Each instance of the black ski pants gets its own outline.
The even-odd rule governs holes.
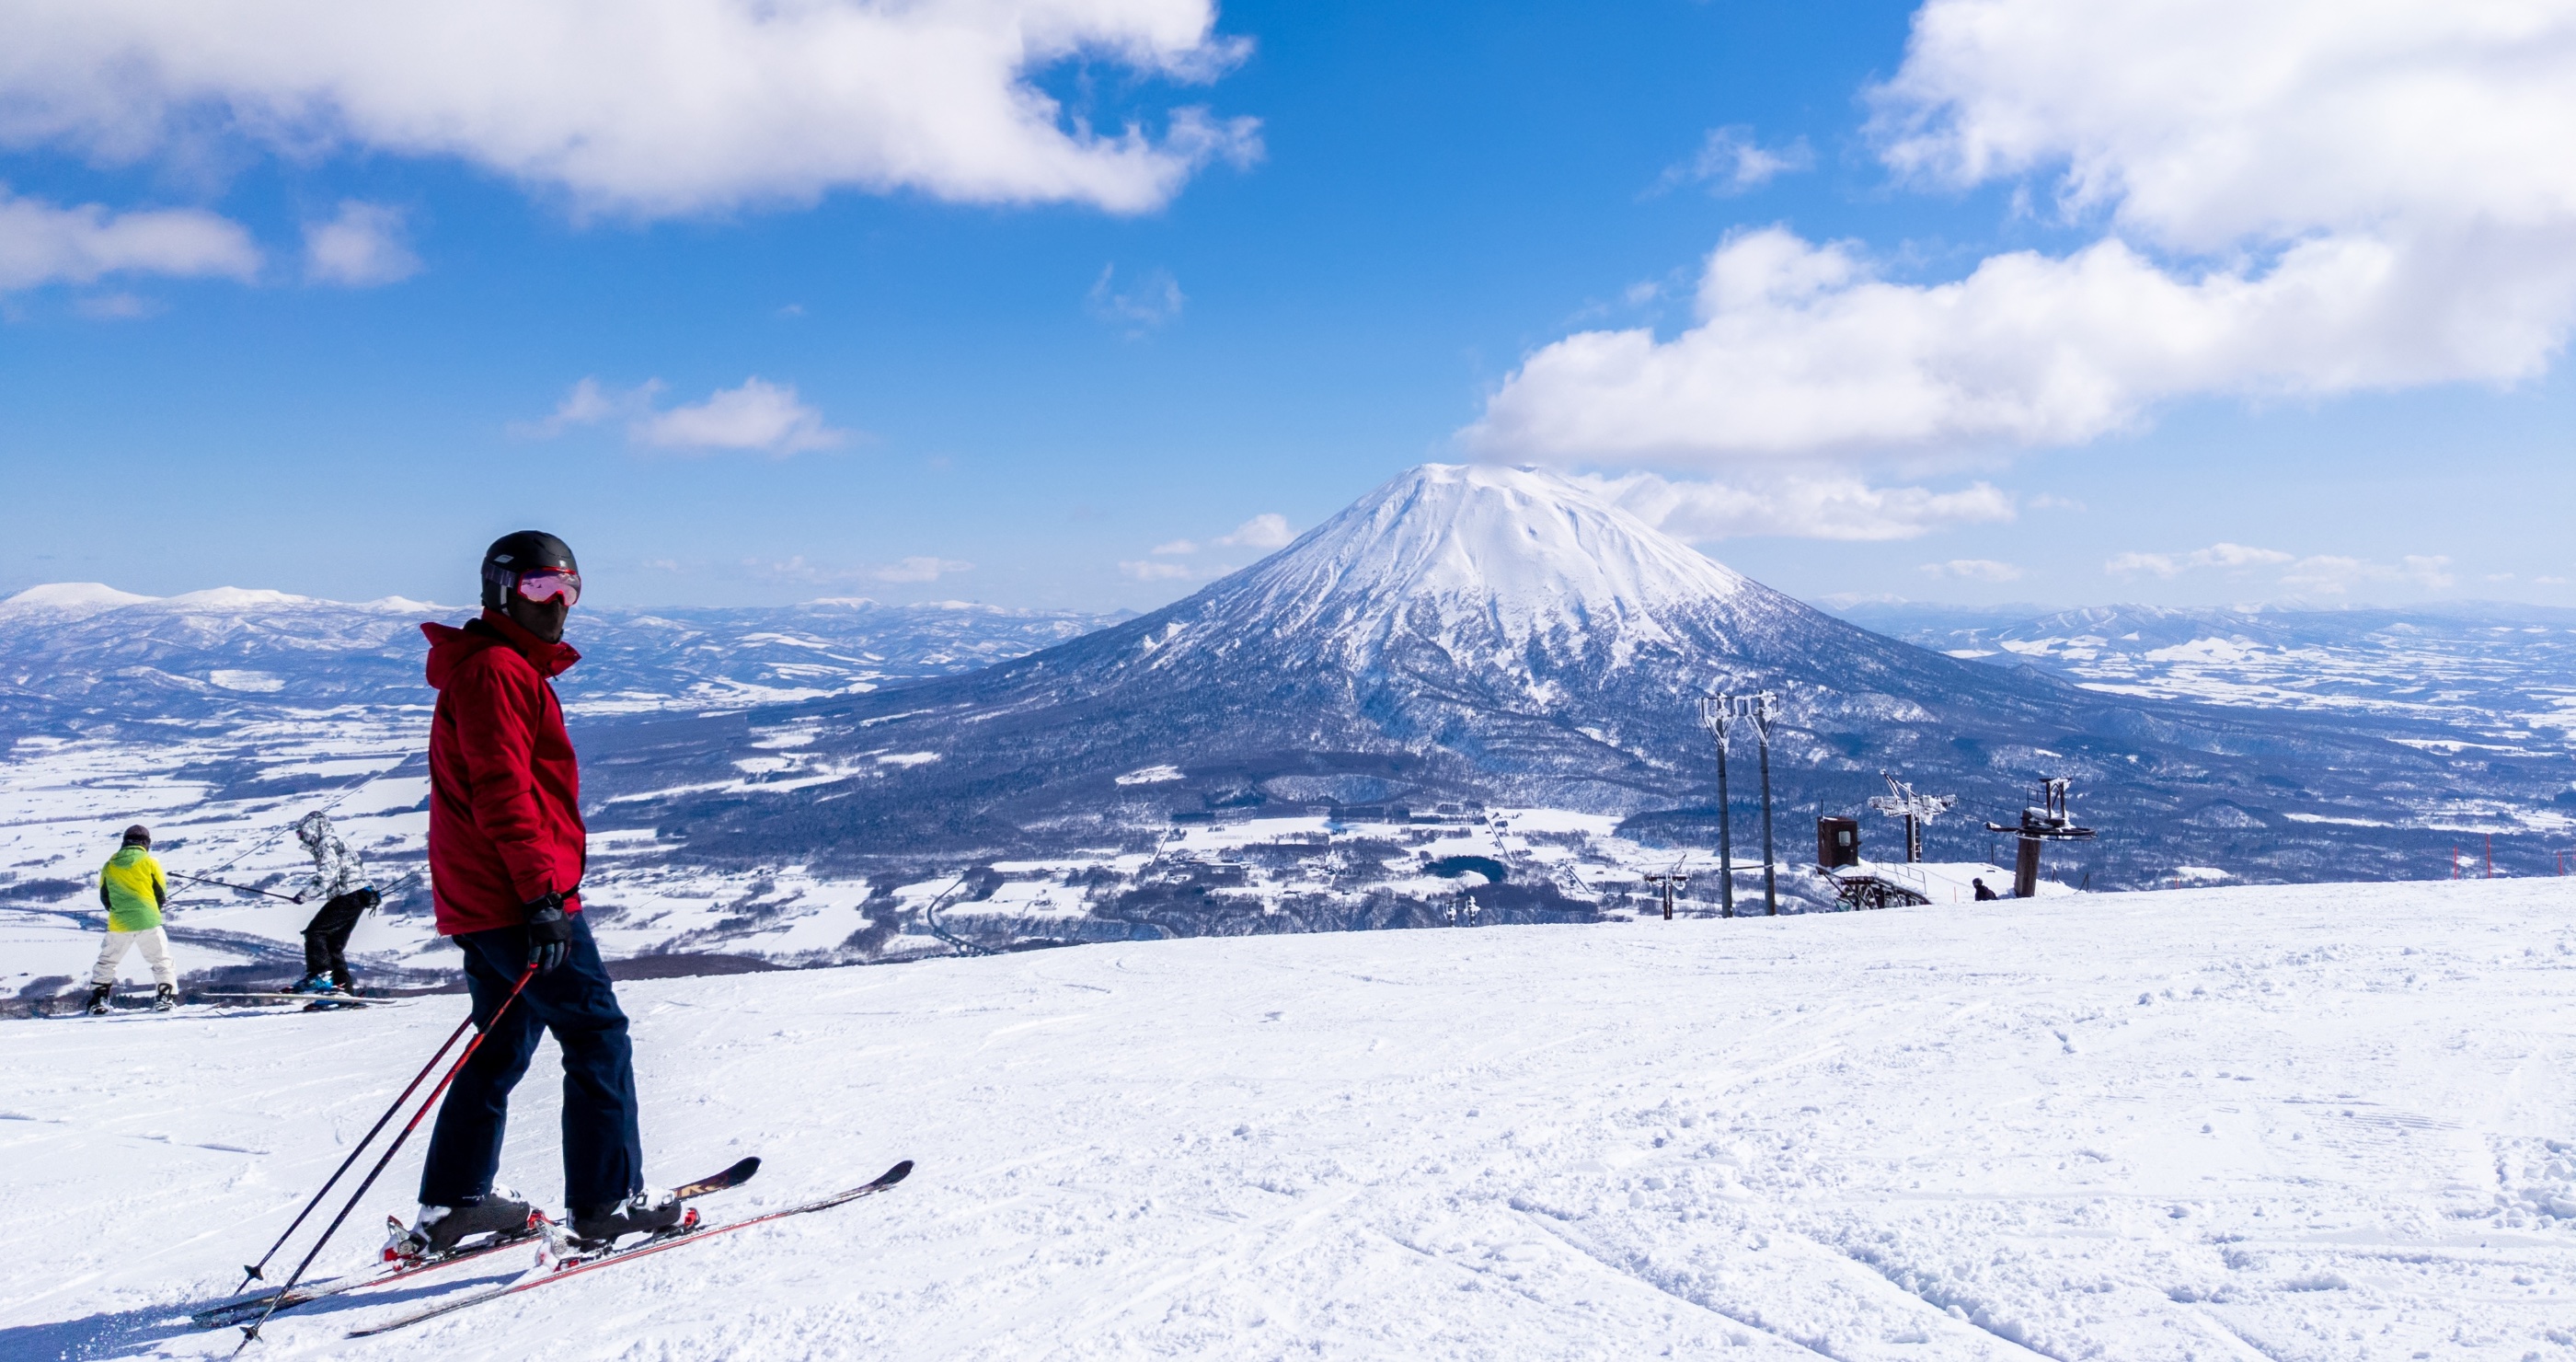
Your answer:
[[[327,901],[304,929],[305,973],[310,976],[328,972],[336,985],[344,991],[352,988],[354,982],[345,958],[345,948],[359,919],[373,900],[369,892],[362,890],[336,896]]]
[[[462,949],[474,1017],[485,1034],[443,1099],[432,1133],[418,1196],[423,1205],[457,1206],[478,1200],[490,1192],[500,1162],[509,1094],[526,1071],[543,1033],[551,1030],[560,1048],[564,1073],[561,1131],[566,1206],[576,1213],[613,1204],[643,1190],[640,1133],[628,1025],[583,914],[571,915],[572,941],[563,965],[533,977],[505,1012],[500,1007],[527,966],[527,932],[517,927],[462,934],[453,938]]]

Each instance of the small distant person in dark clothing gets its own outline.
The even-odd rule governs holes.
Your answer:
[[[1998,901],[2001,897],[1987,886],[1981,878],[1974,878],[1972,882],[1975,900],[1980,902],[1989,901]]]
[[[570,548],[551,534],[522,530],[493,543],[483,562],[482,614],[461,629],[427,622],[427,680],[439,692],[430,739],[431,794],[428,848],[437,930],[461,947],[474,1017],[486,1033],[443,1100],[427,1152],[408,1252],[445,1254],[469,1237],[521,1233],[533,1208],[493,1181],[500,1164],[509,1096],[548,1031],[557,1039],[564,1069],[561,1148],[571,1231],[583,1241],[605,1241],[675,1225],[685,1210],[673,1193],[646,1188],[628,1027],[576,892],[587,866],[577,761],[551,680],[580,659],[561,637],[582,581]]]
[[[289,991],[322,996],[353,994],[355,985],[345,957],[345,948],[359,918],[378,903],[379,897],[368,881],[361,861],[334,832],[327,815],[318,810],[308,814],[295,825],[296,836],[314,860],[314,874],[292,900],[299,903],[318,898],[324,904],[304,930],[305,976]]]

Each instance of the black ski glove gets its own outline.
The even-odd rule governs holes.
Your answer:
[[[551,893],[523,906],[527,921],[528,949],[527,963],[543,974],[561,966],[567,956],[573,933],[570,920],[563,909],[564,896],[559,893]]]

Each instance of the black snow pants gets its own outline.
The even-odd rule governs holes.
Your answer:
[[[336,985],[344,991],[353,988],[354,981],[345,959],[345,948],[358,920],[375,900],[372,890],[362,889],[333,897],[324,904],[304,930],[305,972],[309,976],[328,972]]]
[[[572,941],[563,965],[533,977],[509,1008],[493,1019],[527,965],[527,932],[519,926],[468,933],[453,938],[463,950],[474,1018],[486,1033],[444,1098],[433,1129],[418,1197],[423,1205],[452,1206],[473,1203],[489,1193],[499,1168],[509,1094],[527,1070],[543,1033],[551,1030],[560,1046],[564,1076],[561,1135],[566,1206],[576,1213],[611,1205],[643,1190],[640,1132],[628,1026],[583,913],[571,915]]]

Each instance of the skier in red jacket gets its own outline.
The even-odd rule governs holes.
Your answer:
[[[587,861],[577,762],[551,680],[580,659],[561,634],[582,582],[571,550],[551,534],[524,530],[495,541],[483,560],[482,615],[460,629],[428,622],[427,682],[439,691],[430,743],[429,857],[437,928],[462,948],[475,1019],[487,1033],[444,1097],[431,1138],[419,1192],[420,1216],[393,1247],[405,1254],[450,1252],[469,1237],[523,1233],[532,1208],[495,1183],[510,1092],[526,1070],[542,1033],[554,1033],[565,1069],[561,1148],[572,1233],[599,1242],[677,1224],[683,1208],[672,1194],[645,1188],[628,1023],[583,916],[578,891]]]

